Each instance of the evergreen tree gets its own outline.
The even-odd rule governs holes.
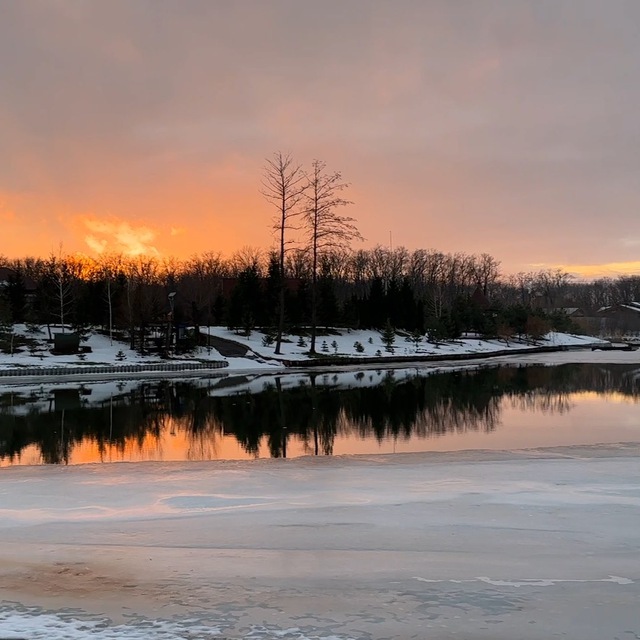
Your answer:
[[[388,320],[381,334],[381,339],[384,345],[387,352],[393,352],[393,346],[392,346],[395,341],[396,336],[394,328],[389,320]]]
[[[380,278],[374,278],[371,282],[371,286],[365,307],[366,309],[366,318],[363,322],[363,326],[367,328],[382,329],[385,323],[386,317],[385,313],[386,299],[382,279]]]
[[[442,341],[450,337],[450,330],[446,323],[447,317],[442,318],[438,318],[434,316],[429,316],[425,322],[426,334],[430,342],[437,343]]]
[[[422,330],[416,329],[415,328],[409,337],[409,341],[413,344],[414,344],[416,350],[416,352],[418,348],[423,339],[423,335],[421,331]]]
[[[259,319],[261,325],[272,327],[276,327],[278,322],[278,312],[279,298],[281,286],[281,277],[278,254],[272,251],[269,255],[264,297],[264,312],[263,317]]]
[[[339,318],[339,312],[337,298],[335,293],[334,282],[330,275],[323,273],[319,279],[318,284],[318,294],[317,298],[319,302],[319,306],[317,318],[325,328],[336,325]]]
[[[17,270],[9,276],[6,291],[8,303],[9,303],[11,316],[13,323],[21,323],[25,321],[27,309],[26,298],[26,290],[24,278],[20,270]]]
[[[256,327],[256,319],[262,314],[262,288],[257,264],[252,264],[244,269],[239,275],[237,283],[232,292],[230,301],[227,321],[229,328],[236,329],[241,327],[247,336]]]

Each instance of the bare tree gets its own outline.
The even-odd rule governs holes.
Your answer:
[[[47,263],[48,278],[51,285],[51,292],[56,309],[51,313],[59,321],[62,333],[66,332],[66,324],[74,311],[76,288],[81,279],[83,267],[81,262],[71,256],[64,255],[60,245],[59,256],[51,255]]]
[[[352,281],[356,295],[361,298],[365,296],[368,289],[368,281],[367,277],[370,257],[368,252],[364,250],[359,250],[351,255],[348,266],[348,274],[347,279]]]
[[[475,259],[474,274],[478,284],[481,288],[484,295],[489,296],[493,288],[499,279],[500,275],[499,267],[501,263],[486,253],[484,253]]]
[[[285,316],[285,256],[291,244],[286,232],[294,228],[293,221],[301,212],[299,207],[305,191],[307,179],[302,167],[295,162],[289,153],[275,152],[272,158],[266,160],[263,172],[261,193],[265,198],[276,210],[273,222],[273,228],[278,237],[279,265],[279,303],[275,353],[280,355]]]
[[[557,306],[561,306],[566,289],[572,278],[570,274],[557,267],[556,269],[549,269],[538,272],[535,277],[534,286],[535,291],[539,294],[543,301],[546,308],[550,309]]]
[[[113,344],[113,304],[115,291],[114,282],[122,271],[123,257],[119,254],[108,254],[100,256],[100,261],[96,270],[96,276],[102,278],[105,284],[105,289],[104,298],[107,304],[108,316],[108,328],[110,344]]]
[[[342,180],[341,172],[327,173],[325,161],[314,160],[308,179],[308,188],[306,192],[307,206],[304,213],[305,229],[307,235],[312,264],[311,269],[311,327],[310,354],[316,353],[315,348],[317,328],[317,298],[318,258],[330,252],[348,247],[351,241],[363,239],[354,223],[356,219],[338,214],[337,209],[353,203],[341,197],[341,192],[349,185]]]
[[[291,277],[295,279],[305,279],[309,277],[310,273],[309,255],[306,248],[295,248],[286,256],[285,269],[286,273]]]
[[[229,260],[229,268],[230,272],[234,277],[238,277],[242,272],[248,269],[255,268],[259,270],[263,268],[265,261],[264,251],[257,247],[245,245],[234,253]]]

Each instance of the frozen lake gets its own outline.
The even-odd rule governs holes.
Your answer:
[[[216,378],[146,382],[131,381],[4,388],[0,403],[0,604],[0,638],[39,640],[426,640],[547,640],[553,636],[594,640],[640,638],[640,502],[639,367],[634,364],[586,364],[556,366],[496,366],[474,370],[436,372],[425,368]]]
[[[93,462],[233,460],[273,457],[441,451],[480,449],[504,450],[603,443],[640,442],[640,366],[635,364],[586,364],[495,366],[477,369],[438,372],[432,368],[400,368],[308,374],[226,376],[206,379],[46,384],[39,386],[5,388],[0,394],[0,466],[52,463],[77,464]]]
[[[424,453],[282,460],[146,463],[1,468],[0,473],[0,638],[39,640],[204,640],[214,639],[357,640],[409,639],[542,640],[559,637],[593,640],[636,638],[640,635],[640,542],[639,448],[635,444],[506,452]]]

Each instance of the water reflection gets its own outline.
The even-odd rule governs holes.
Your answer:
[[[183,381],[126,382],[16,389],[0,395],[0,460],[2,464],[63,464],[99,461],[136,460],[202,460],[267,456],[332,455],[340,443],[340,453],[380,451],[383,443],[411,443],[402,450],[428,450],[435,440],[462,439],[454,448],[463,448],[473,434],[492,434],[517,422],[513,415],[565,416],[591,397],[604,404],[622,400],[630,402],[637,425],[640,369],[622,365],[566,365],[555,367],[501,367],[434,374],[418,369],[365,371],[330,374],[231,377]],[[502,425],[506,414],[510,424]]]

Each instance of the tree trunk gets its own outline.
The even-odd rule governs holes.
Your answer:
[[[317,244],[314,240],[313,255],[312,277],[311,296],[311,337],[309,354],[316,354],[317,319]]]
[[[284,329],[285,309],[285,286],[284,269],[285,247],[286,208],[285,198],[283,192],[282,203],[280,237],[280,256],[279,269],[280,275],[278,323],[276,341],[275,354],[281,355],[281,346]]]
[[[110,278],[107,278],[107,290],[108,304],[109,326],[109,333],[110,345],[114,344],[113,343],[112,316],[112,307],[111,286],[111,282]]]

